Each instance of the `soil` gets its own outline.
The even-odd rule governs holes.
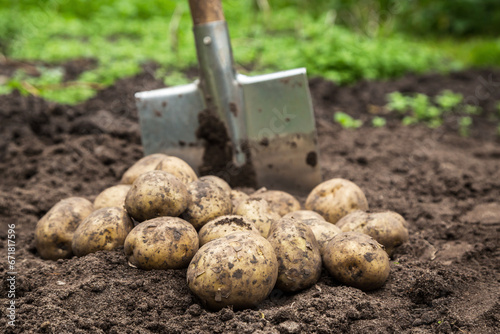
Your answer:
[[[499,249],[500,211],[500,147],[495,132],[498,120],[494,120],[495,102],[500,99],[500,70],[470,70],[447,75],[410,75],[388,82],[362,82],[350,87],[340,87],[321,79],[312,79],[310,83],[316,112],[321,154],[319,158],[324,178],[342,177],[353,181],[364,190],[372,210],[393,210],[403,215],[410,225],[410,241],[396,250],[391,261],[391,274],[386,284],[380,289],[367,293],[339,284],[324,271],[318,284],[296,294],[286,294],[276,289],[257,309],[234,311],[228,308],[213,313],[203,309],[186,287],[186,270],[144,271],[128,266],[122,249],[54,262],[40,259],[34,246],[33,237],[36,222],[60,199],[71,196],[82,196],[92,200],[101,190],[118,183],[125,170],[142,156],[139,127],[133,97],[133,92],[161,87],[162,83],[153,78],[151,68],[147,66],[142,74],[117,82],[114,86],[101,91],[95,98],[76,106],[57,105],[35,97],[23,97],[16,93],[1,97],[0,116],[0,232],[2,259],[7,257],[7,224],[15,224],[16,242],[16,327],[8,326],[5,307],[0,318],[0,327],[8,333],[351,333],[500,333],[500,253]],[[459,92],[482,105],[485,113],[474,117],[474,128],[469,139],[456,134],[456,120],[449,119],[443,127],[433,130],[422,126],[402,127],[396,116],[388,115],[388,125],[382,128],[364,126],[356,130],[345,130],[332,121],[333,111],[340,110],[367,121],[376,113],[383,113],[384,95],[394,90],[435,94],[446,88]],[[1,305],[7,306],[7,269],[5,259],[0,270],[3,283],[0,288]],[[9,68],[0,68],[0,73],[7,73]]]

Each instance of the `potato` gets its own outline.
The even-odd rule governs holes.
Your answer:
[[[283,218],[294,218],[300,220],[313,219],[326,220],[319,213],[309,210],[300,210],[292,212],[291,212],[283,216]]]
[[[368,210],[368,204],[365,196],[362,190],[356,185],[350,181],[344,179],[336,178],[324,182],[315,187],[308,196],[305,205],[306,209],[317,212],[323,216],[325,220],[333,224],[349,213],[356,210]]]
[[[276,287],[284,291],[290,292],[304,289],[309,287],[316,283],[320,277],[322,262],[318,243],[315,238],[313,233],[307,225],[297,220],[291,219],[283,218],[272,225],[268,239],[275,251],[279,265],[278,277]]]
[[[138,225],[130,232],[125,240],[124,247],[124,251],[129,263],[139,268],[147,270],[156,269],[173,269],[186,268],[194,255],[198,251],[199,245],[198,234],[191,224],[177,217],[158,217],[144,222]]]
[[[214,183],[209,181],[199,180],[188,184],[187,188],[189,195],[189,204],[186,210],[182,213],[181,217],[189,222],[198,230],[209,221],[217,217],[230,214],[232,210],[230,196],[224,190]]]
[[[237,215],[243,216],[251,221],[255,226],[263,237],[267,238],[272,224],[277,221],[281,218],[277,213],[271,211],[271,209],[267,201],[263,199],[255,199],[249,198],[242,201],[239,205],[235,211]]]
[[[124,205],[126,196],[132,185],[124,184],[114,186],[110,187],[104,190],[95,198],[94,203],[94,208],[95,210],[107,207],[123,207]]]
[[[195,172],[186,162],[179,158],[171,156],[167,156],[160,161],[156,167],[156,170],[161,170],[169,173],[177,177],[182,182],[187,185],[191,182],[196,181],[198,178]]]
[[[320,252],[323,257],[324,251],[325,253],[326,246],[331,239],[336,235],[342,232],[337,226],[326,221],[322,219],[306,219],[302,220],[312,231],[315,237],[318,242],[320,248]]]
[[[188,191],[185,185],[176,177],[171,174],[164,171],[156,170],[141,174],[133,184],[125,199],[125,208],[132,218],[139,222],[163,216],[178,216],[188,207],[189,199]]]
[[[128,169],[123,175],[120,184],[132,184],[138,176],[144,173],[155,170],[160,161],[168,157],[167,155],[159,153],[155,154],[152,154],[144,157],[139,160]]]
[[[283,216],[288,213],[296,211],[301,209],[300,202],[294,197],[286,192],[274,190],[268,190],[263,188],[250,195],[250,198],[263,199],[267,201],[271,207],[271,211],[275,212],[281,216]]]
[[[247,194],[241,191],[237,190],[231,190],[230,197],[232,204],[232,213],[235,214],[236,214],[236,210],[238,206],[241,202],[249,197]]]
[[[134,227],[133,223],[124,208],[114,207],[98,209],[85,218],[85,219],[77,228],[73,236],[72,243],[72,248],[75,255],[79,257],[102,250],[112,250],[123,245],[128,234]]]
[[[395,248],[401,245],[409,240],[409,235],[405,219],[400,215],[394,212],[390,211],[373,213],[369,213],[361,211],[356,211],[347,215],[338,221],[336,225],[344,232],[353,231],[363,233],[373,237],[376,241],[384,246],[387,253],[391,256]]]
[[[200,247],[209,242],[235,232],[247,231],[248,232],[253,232],[259,235],[261,235],[257,229],[252,222],[251,222],[244,217],[236,215],[224,215],[226,216],[221,216],[210,221],[206,224],[200,229],[199,233]]]
[[[91,214],[93,210],[93,206],[91,202],[84,198],[78,197],[72,197],[62,200],[55,204],[38,222],[35,229],[35,245],[38,252],[42,258],[46,259],[55,260],[65,258],[70,258],[73,254],[71,245],[74,232],[78,226],[87,216]]]
[[[270,243],[264,238],[252,232],[236,232],[205,244],[194,256],[187,270],[187,282],[190,289],[204,304],[211,309],[217,310],[227,306],[232,306],[236,309],[254,307],[264,300],[270,293],[275,285],[278,273],[278,264],[276,256]]]
[[[214,175],[207,175],[199,178],[199,180],[205,181],[212,182],[220,187],[227,193],[230,195],[232,190],[230,186],[226,181],[221,178]]]
[[[341,283],[358,288],[364,291],[376,289],[382,286],[388,278],[390,270],[389,259],[387,253],[383,250],[382,246],[369,236],[358,232],[341,233],[332,238],[326,246],[326,250],[323,256],[324,265],[332,276]]]

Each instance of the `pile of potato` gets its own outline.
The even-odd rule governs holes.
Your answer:
[[[362,189],[346,179],[332,179],[319,184],[308,196],[303,210],[300,202],[288,193],[263,188],[251,194],[233,189],[223,180],[215,176],[198,177],[188,164],[178,158],[161,154],[155,154],[143,158],[125,172],[120,184],[106,189],[97,196],[92,204],[85,198],[73,197],[60,201],[37,223],[35,234],[36,249],[42,258],[55,260],[123,247],[130,266],[146,270],[187,268],[187,283],[192,292],[210,309],[219,309],[229,305],[239,309],[255,306],[265,299],[275,287],[289,293],[311,287],[318,281],[323,265],[338,282],[367,291],[381,287],[390,275],[389,257],[397,246],[408,241],[408,230],[404,218],[393,211],[368,213],[368,204]]]

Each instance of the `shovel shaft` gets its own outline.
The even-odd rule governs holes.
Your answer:
[[[245,136],[245,128],[246,122],[244,113],[242,112],[243,104],[241,90],[236,80],[232,52],[226,21],[216,21],[194,26],[193,30],[196,44],[197,54],[200,67],[200,84],[205,96],[205,101],[208,109],[214,111],[218,116],[226,125],[232,143],[233,157],[233,161],[236,166],[241,166],[246,163],[246,157],[242,146]]]
[[[217,21],[225,21],[221,1],[219,0],[189,0],[189,3],[194,26],[212,22]]]

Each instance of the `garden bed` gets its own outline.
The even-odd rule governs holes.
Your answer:
[[[383,288],[368,293],[338,284],[324,271],[319,282],[311,288],[296,294],[285,294],[277,290],[256,309],[234,312],[228,308],[215,313],[204,310],[190,293],[186,284],[186,270],[144,271],[128,266],[122,249],[54,262],[40,259],[34,246],[34,229],[37,221],[60,199],[71,196],[82,196],[92,200],[102,190],[117,183],[125,170],[142,156],[139,129],[133,96],[133,92],[162,87],[162,83],[154,78],[148,66],[143,73],[132,78],[119,80],[115,85],[99,92],[95,98],[76,106],[59,105],[34,97],[24,97],[16,93],[1,97],[0,116],[0,219],[0,249],[7,254],[7,224],[16,224],[16,327],[9,327],[4,313],[0,319],[0,325],[8,333],[218,333],[226,332],[245,333],[314,333],[416,333],[453,332],[492,333],[500,331],[499,275],[500,263],[499,241],[500,217],[500,148],[493,117],[500,94],[500,71],[472,70],[446,75],[413,75],[387,82],[361,82],[351,87],[339,87],[322,79],[311,79],[310,84],[315,108],[321,153],[320,160],[324,179],[339,177],[353,181],[365,191],[371,209],[391,209],[404,216],[410,227],[410,242],[398,248],[391,262],[391,275]],[[441,128],[430,129],[422,125],[402,126],[397,115],[386,115],[387,125],[379,128],[369,127],[369,120],[382,112],[386,94],[393,91],[418,92],[434,95],[443,89],[450,89],[479,104],[484,112],[475,117],[469,138],[459,137],[454,118],[447,119]],[[346,130],[332,121],[334,111],[342,111],[365,121],[366,125],[354,130]],[[0,286],[1,305],[7,305],[7,284]],[[2,265],[0,275],[6,283],[7,269]]]

